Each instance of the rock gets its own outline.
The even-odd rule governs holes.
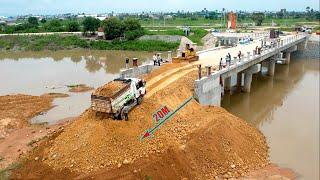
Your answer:
[[[178,148],[181,150],[185,150],[186,146],[187,145],[182,145]]]
[[[233,163],[231,166],[231,168],[235,168],[236,167]]]
[[[35,157],[35,161],[38,161],[39,159],[39,157]]]
[[[139,171],[135,170],[132,172],[136,173]]]
[[[42,133],[42,130],[40,130],[39,133]]]
[[[126,165],[130,163],[130,161],[126,159],[123,161],[124,166],[125,165]]]
[[[120,162],[117,167],[120,168],[122,165]]]

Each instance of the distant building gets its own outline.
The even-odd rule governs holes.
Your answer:
[[[81,14],[76,16],[78,17],[76,18],[79,18],[92,17],[100,20],[103,21],[109,18],[108,17],[107,15],[90,14]]]
[[[105,39],[105,36],[104,29],[101,27],[98,28],[97,38],[100,39]]]
[[[236,29],[236,27],[237,17],[235,13],[231,12],[229,12],[228,15],[227,28],[230,29]]]

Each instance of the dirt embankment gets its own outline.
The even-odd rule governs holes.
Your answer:
[[[152,113],[162,105],[167,105],[172,111],[193,94],[193,82],[197,75],[196,70],[183,75],[167,86],[161,85],[147,89],[148,92],[157,87],[157,92],[144,100],[143,104],[133,110],[129,115],[129,121],[114,121],[110,119],[100,119],[96,117],[94,112],[90,109],[85,112],[49,144],[36,154],[43,160],[35,161],[31,159],[20,169],[15,172],[13,177],[27,177],[40,178],[50,177],[51,173],[59,174],[67,171],[72,175],[82,174],[81,178],[93,177],[99,179],[109,178],[114,179],[139,179],[149,177],[156,179],[212,179],[216,177],[226,178],[243,176],[246,172],[263,167],[268,164],[268,148],[264,136],[255,128],[249,125],[244,121],[232,115],[220,107],[202,107],[194,99],[184,108],[175,115],[171,120],[167,122],[154,134],[154,138],[140,141],[140,137],[145,130],[152,127]],[[34,173],[26,170],[36,166],[40,168],[52,168],[51,171],[44,170],[43,174],[38,168]],[[160,72],[151,73],[146,79],[152,80],[166,72]]]
[[[57,127],[48,127],[41,125],[30,126],[29,121],[30,119],[39,114],[48,110],[53,107],[52,104],[53,99],[59,97],[65,97],[68,95],[57,93],[50,93],[40,96],[36,96],[24,95],[20,94],[14,95],[0,96],[0,155],[1,159],[0,164],[0,168],[3,168],[14,162],[19,156],[27,152],[32,147],[34,143],[38,142],[41,138],[51,131]]]

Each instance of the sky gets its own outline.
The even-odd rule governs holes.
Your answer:
[[[304,11],[307,6],[319,11],[319,0],[0,0],[0,16],[3,15],[7,16],[12,15],[18,15],[31,14],[35,15],[40,14],[52,14],[75,13],[107,13],[112,11],[117,12],[140,12],[144,11],[146,12],[150,11],[157,12],[167,12],[180,10],[189,11],[197,11],[206,8],[209,10],[219,10],[223,8],[230,10],[262,11],[277,11],[285,7],[287,10]]]

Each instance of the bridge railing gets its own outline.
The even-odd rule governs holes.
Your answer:
[[[288,37],[276,42],[273,46],[269,47],[263,47],[265,48],[261,49],[260,54],[254,50],[252,52],[247,52],[247,55],[240,58],[241,59],[236,58],[232,59],[230,64],[227,63],[225,67],[220,68],[222,69],[217,70],[222,73],[231,69],[237,68],[236,67],[255,60],[255,59],[265,55],[272,52],[276,51],[285,46],[292,43],[302,39],[306,37],[306,35],[302,34],[298,34],[293,36]]]

